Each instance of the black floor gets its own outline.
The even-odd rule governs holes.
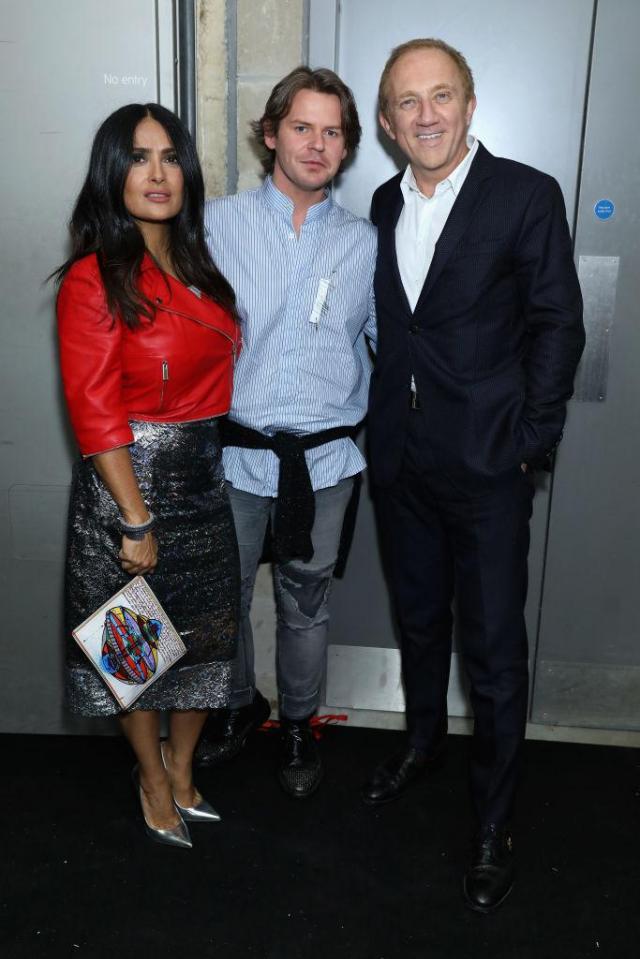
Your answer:
[[[361,805],[358,787],[373,763],[403,742],[399,733],[329,727],[321,744],[326,762],[326,780],[314,798],[298,804],[282,794],[273,776],[278,734],[260,733],[241,757],[222,772],[201,771],[200,788],[224,816],[222,824],[193,826],[194,850],[176,850],[152,844],[143,836],[128,779],[132,760],[122,740],[1,736],[0,950],[3,959],[47,957],[225,959],[431,959],[581,959],[589,956],[633,959],[640,954],[640,754],[637,750],[531,742],[526,744],[526,767],[515,831],[518,877],[513,893],[500,912],[487,918],[467,911],[461,900],[461,880],[469,838],[469,808],[466,789],[467,738],[451,737],[447,767],[397,803],[375,810]]]

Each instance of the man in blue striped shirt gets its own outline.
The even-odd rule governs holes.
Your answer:
[[[328,187],[346,157],[357,148],[361,129],[352,93],[332,71],[299,67],[274,86],[261,119],[252,126],[265,155],[266,178],[261,188],[208,202],[205,217],[210,248],[215,261],[234,288],[243,325],[243,346],[235,371],[233,401],[226,429],[224,464],[239,543],[242,575],[242,616],[235,685],[229,711],[209,724],[199,748],[200,762],[214,763],[237,754],[250,731],[269,716],[269,705],[255,688],[253,643],[249,611],[267,524],[271,523],[277,615],[277,674],[283,747],[278,772],[281,785],[294,798],[305,798],[317,788],[322,777],[322,765],[309,725],[317,708],[325,668],[328,624],[327,604],[345,513],[356,476],[366,465],[352,437],[366,410],[370,365],[366,340],[375,336],[373,281],[377,236],[371,224],[335,204]]]

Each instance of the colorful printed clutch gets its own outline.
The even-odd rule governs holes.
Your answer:
[[[122,708],[127,710],[151,684],[185,654],[186,647],[144,577],[137,576],[73,631],[73,637],[85,653]]]

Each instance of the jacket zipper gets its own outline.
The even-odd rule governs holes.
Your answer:
[[[216,326],[205,322],[193,316],[156,303],[156,309],[185,318],[200,325],[209,330],[218,333],[228,340],[232,345],[232,351],[235,363],[237,353],[237,337],[234,337],[225,331]]]
[[[188,314],[164,306],[160,304],[156,304],[156,309],[176,315],[187,319],[198,324],[211,331],[216,332],[229,341],[231,345],[232,359],[232,366],[229,373],[229,389],[233,390],[233,376],[237,360],[239,341],[238,337],[233,337],[225,331]],[[165,360],[163,363],[163,384],[161,398],[161,405],[165,389],[164,384],[168,379],[168,364]],[[165,376],[165,366],[166,368],[166,379]]]
[[[163,360],[162,365],[162,384],[160,396],[160,409],[162,409],[164,403],[165,389],[165,385],[169,380],[169,365],[167,360]]]

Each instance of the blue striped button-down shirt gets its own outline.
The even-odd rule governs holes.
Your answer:
[[[205,214],[208,241],[213,258],[236,292],[239,312],[242,319],[243,346],[235,371],[231,418],[269,435],[281,430],[304,434],[360,422],[366,411],[370,365],[365,336],[375,339],[373,284],[376,250],[376,228],[333,202],[331,195],[310,208],[298,235],[292,227],[293,202],[267,178],[261,188],[207,202]],[[227,447],[224,453],[225,476],[235,487],[262,496],[277,496],[279,461],[272,451]],[[329,487],[365,468],[365,461],[355,444],[345,437],[305,453],[314,490]]]

